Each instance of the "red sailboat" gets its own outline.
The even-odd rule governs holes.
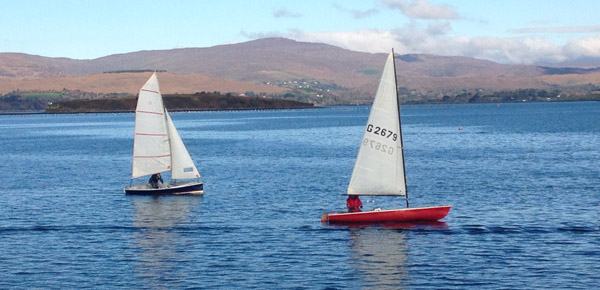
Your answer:
[[[400,110],[398,98],[394,56],[393,50],[389,55],[372,106],[347,192],[349,196],[355,195],[370,196],[406,196],[406,208],[385,210],[377,209],[369,211],[349,212],[330,212],[323,214],[321,221],[331,223],[379,223],[429,221],[436,221],[446,217],[451,207],[446,205],[429,207],[413,208],[409,207],[407,191],[402,137],[400,119]]]

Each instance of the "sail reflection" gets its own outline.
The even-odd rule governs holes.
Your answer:
[[[389,223],[377,225],[361,224],[349,224],[343,225],[349,228],[351,241],[350,249],[352,250],[352,266],[361,273],[360,281],[363,281],[365,288],[378,289],[403,289],[408,278],[407,263],[409,246],[406,241],[408,233],[414,230],[431,230],[446,229],[448,225],[444,222],[435,221],[433,222]]]
[[[352,256],[352,266],[361,273],[361,278],[366,288],[379,289],[401,289],[408,275],[406,269],[407,255],[408,247],[406,243],[406,231],[399,230],[381,227],[373,227],[356,225],[350,227],[350,231]]]
[[[132,197],[135,208],[135,214],[134,225],[137,230],[134,235],[136,251],[140,255],[135,260],[136,271],[141,280],[153,288],[167,286],[162,284],[171,279],[177,279],[178,273],[176,269],[179,263],[187,261],[185,251],[181,250],[182,245],[181,228],[189,223],[191,210],[200,202],[201,197],[195,196],[136,196]]]

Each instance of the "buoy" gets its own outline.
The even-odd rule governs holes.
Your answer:
[[[462,126],[460,126],[459,125],[458,130],[462,130]]]

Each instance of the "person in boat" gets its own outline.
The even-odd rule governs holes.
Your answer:
[[[362,203],[360,199],[357,195],[349,195],[347,201],[348,212],[361,212],[362,207]]]
[[[161,185],[163,182],[162,178],[160,174],[161,173],[158,173],[154,174],[150,177],[149,182],[152,188],[159,188],[159,186],[158,182],[160,181]]]

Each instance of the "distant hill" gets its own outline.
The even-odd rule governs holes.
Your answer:
[[[32,91],[36,90],[47,91],[60,91],[66,88],[72,90],[79,90],[96,93],[122,93],[132,95],[136,95],[140,88],[150,76],[152,72],[124,72],[120,73],[101,73],[79,76],[60,77],[12,79],[0,79],[0,92],[4,93],[17,90],[26,91]],[[260,84],[248,83],[232,80],[214,78],[199,74],[176,74],[169,72],[159,72],[161,91],[166,94],[183,93],[193,93],[203,91],[216,91],[225,93],[230,92],[243,93],[247,91],[252,91],[257,93],[274,94],[280,94],[289,90],[285,88]]]
[[[64,58],[54,58],[14,53],[0,53],[0,95],[16,90],[39,91],[62,89],[88,91],[105,94],[112,93],[135,94],[149,73],[104,74],[105,72],[147,70],[167,71],[159,75],[167,93],[192,93],[204,91],[214,91],[238,93],[261,93],[291,97],[317,104],[368,103],[374,94],[386,55],[356,52],[325,44],[300,42],[282,38],[267,38],[247,42],[202,48],[189,48],[143,51],[112,55],[90,60],[79,60]],[[408,100],[417,101],[421,99],[441,99],[467,93],[489,93],[522,89],[557,90],[574,94],[585,94],[600,84],[599,69],[587,66],[573,67],[558,67],[523,65],[506,65],[465,57],[446,57],[421,54],[397,55],[397,72],[400,86]]]

